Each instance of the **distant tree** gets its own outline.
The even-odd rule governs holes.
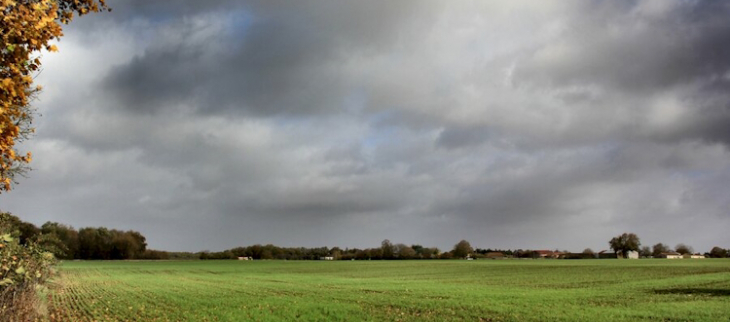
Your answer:
[[[332,247],[329,252],[332,257],[336,260],[339,260],[342,256],[343,251],[338,247]]]
[[[628,253],[631,251],[638,251],[640,246],[640,241],[637,235],[633,233],[623,233],[623,234],[613,238],[609,242],[610,247],[618,254],[622,254],[623,258],[628,258]]]
[[[395,247],[395,253],[399,259],[412,259],[416,257],[416,252],[411,247],[401,243],[402,244],[396,244]]]
[[[584,249],[582,253],[585,254],[591,255],[595,254],[593,250],[591,248],[588,248]]]
[[[54,222],[47,222],[41,226],[41,233],[45,235],[54,235],[63,243],[64,247],[60,247],[56,248],[63,251],[55,254],[58,258],[69,259],[79,258],[78,255],[79,243],[78,232],[73,227]]]
[[[381,242],[381,257],[384,259],[393,259],[395,254],[395,250],[393,244],[387,239],[386,239]]]
[[[118,231],[113,230],[111,239],[111,249],[104,256],[105,259],[128,259],[135,258],[137,252],[136,248],[137,248],[136,242],[130,235],[122,233]]]
[[[86,227],[79,230],[78,234],[79,240],[79,258],[84,259],[109,259],[111,247],[111,235],[108,229],[101,227],[98,228]]]
[[[248,256],[252,257],[254,259],[261,259],[261,257],[263,250],[263,246],[259,244],[254,244],[256,245],[249,246],[247,252]]]
[[[416,253],[416,257],[421,258],[423,258],[423,252],[424,248],[422,245],[416,244],[414,244],[410,246],[415,252]]]
[[[20,232],[20,243],[24,245],[33,240],[41,233],[40,229],[33,224],[28,222],[21,222],[18,228]]]
[[[438,256],[441,252],[438,248],[434,247],[432,248],[423,248],[421,257],[425,259],[437,258]]]
[[[710,257],[715,258],[724,258],[728,257],[728,250],[716,246],[714,247],[713,247],[709,254],[710,254]]]
[[[4,222],[7,226],[12,227],[13,230],[18,232],[19,244],[23,245],[27,244],[36,238],[40,233],[40,229],[31,223],[23,221],[18,217],[9,213],[3,213],[3,218]]]
[[[662,243],[658,243],[652,246],[652,256],[656,257],[662,254],[670,251],[669,247],[665,245]]]
[[[639,255],[642,257],[648,257],[652,255],[652,252],[650,247],[648,246],[642,246],[639,251]]]
[[[693,248],[682,243],[678,244],[677,244],[675,248],[675,251],[681,254],[692,254],[693,252]]]
[[[464,258],[468,256],[469,254],[473,252],[473,249],[468,241],[465,240],[461,240],[460,242],[455,245],[452,251],[453,256],[457,258]]]

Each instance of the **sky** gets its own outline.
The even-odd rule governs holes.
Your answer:
[[[0,208],[37,225],[53,220],[79,228],[88,226],[140,231],[147,238],[148,248],[178,251],[222,250],[238,246],[270,243],[281,246],[378,247],[381,241],[439,247],[447,251],[463,238],[479,248],[607,250],[609,239],[626,231],[638,234],[643,245],[684,243],[703,253],[715,246],[730,247],[730,23],[730,3],[723,1],[369,1],[107,0],[113,11],[78,18],[65,28],[56,53],[43,53],[43,70],[34,81],[45,89],[34,105],[41,115],[35,120],[37,135],[20,148],[33,153],[32,171],[11,192],[0,195]]]

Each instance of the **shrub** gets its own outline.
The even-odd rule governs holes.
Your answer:
[[[12,321],[31,321],[37,319],[41,302],[37,292],[41,289],[45,282],[52,274],[54,265],[56,261],[53,254],[46,251],[34,241],[26,241],[24,245],[19,243],[19,233],[16,227],[11,224],[13,216],[7,213],[0,213],[0,319]]]

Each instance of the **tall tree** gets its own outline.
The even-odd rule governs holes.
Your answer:
[[[727,250],[720,247],[714,246],[710,252],[710,257],[715,258],[724,258],[728,257],[728,252]]]
[[[395,253],[397,254],[397,258],[400,259],[412,259],[412,258],[416,257],[416,251],[412,248],[411,247],[401,243],[395,245]]]
[[[675,251],[681,254],[689,254],[693,253],[693,248],[682,243],[678,244],[677,244],[675,248]]]
[[[61,24],[70,22],[75,14],[79,15],[106,10],[105,0],[0,0],[0,11],[2,15],[0,22],[0,192],[10,190],[16,175],[21,175],[28,169],[27,165],[31,160],[30,153],[19,153],[16,148],[16,143],[28,138],[34,131],[32,123],[34,113],[29,104],[32,98],[41,88],[32,86],[34,73],[41,67],[40,50],[56,51],[56,46],[49,43],[63,36]]]
[[[642,257],[647,257],[652,255],[652,252],[650,247],[648,246],[642,246],[639,251],[639,255]]]
[[[656,257],[662,254],[670,251],[669,247],[662,243],[658,243],[652,246],[652,256]]]
[[[460,242],[455,245],[452,251],[453,256],[457,258],[462,258],[466,257],[471,253],[473,252],[473,249],[468,241],[464,240],[461,240]]]
[[[44,234],[56,236],[65,247],[58,247],[55,249],[63,251],[55,254],[58,258],[69,259],[78,258],[79,239],[77,231],[72,227],[57,223],[58,222],[47,222],[41,226],[41,232]]]
[[[622,254],[623,258],[628,258],[628,253],[631,251],[638,251],[640,246],[640,241],[637,235],[633,233],[623,233],[623,234],[613,238],[609,242],[610,247],[618,254]]]
[[[386,239],[382,241],[381,246],[381,257],[384,259],[393,259],[395,255],[395,248],[393,244],[387,239]]]

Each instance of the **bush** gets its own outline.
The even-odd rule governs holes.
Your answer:
[[[34,241],[28,240],[22,245],[19,241],[19,232],[16,226],[12,225],[13,216],[7,213],[0,213],[0,304],[0,318],[4,321],[7,317],[11,321],[29,321],[38,319],[39,308],[42,302],[37,292],[41,289],[47,279],[51,277],[56,260],[53,254],[46,251]]]

